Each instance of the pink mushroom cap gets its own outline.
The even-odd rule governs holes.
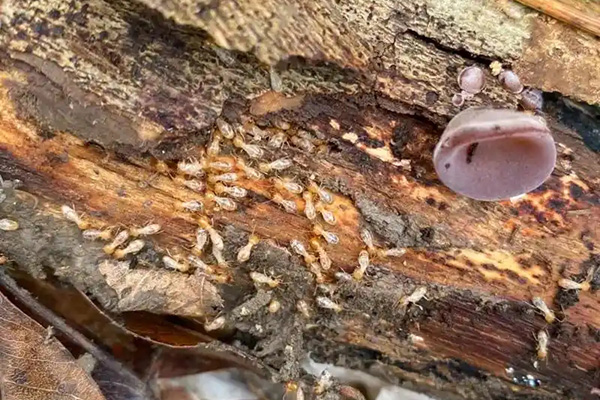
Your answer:
[[[511,110],[472,108],[460,112],[450,121],[435,148],[433,159],[436,171],[441,181],[452,190],[465,196],[478,200],[494,201],[506,199],[526,193],[538,187],[549,177],[554,168],[556,160],[556,150],[551,132],[542,118]]]

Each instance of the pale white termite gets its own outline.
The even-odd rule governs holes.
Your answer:
[[[411,304],[415,304],[419,301],[425,296],[427,292],[427,288],[424,286],[419,286],[409,295],[404,297],[400,299],[399,304],[400,306],[404,308]]]
[[[215,156],[219,154],[220,152],[220,146],[221,136],[217,134],[214,134],[212,140],[207,149],[207,154],[210,156]]]
[[[307,138],[296,136],[292,136],[290,139],[291,144],[309,153],[313,152],[315,148],[315,146],[309,138]]]
[[[364,250],[361,250],[358,257],[358,262],[359,266],[353,271],[352,275],[355,280],[359,281],[363,278],[367,268],[368,268],[369,264],[369,255],[368,251]]]
[[[320,264],[316,260],[313,256],[309,256],[313,260],[309,262],[307,260],[307,264],[309,269],[315,276],[315,281],[319,284],[321,284],[325,282],[325,278],[322,273]]]
[[[181,208],[186,211],[194,212],[198,212],[202,211],[204,207],[202,202],[196,200],[192,200],[190,201],[182,202],[181,204]]]
[[[247,190],[241,187],[235,186],[226,186],[220,183],[217,183],[214,189],[217,194],[226,194],[232,197],[241,198],[247,196]]]
[[[198,228],[196,231],[195,238],[196,236],[196,242],[193,248],[192,247],[192,252],[197,255],[202,254],[204,248],[208,240],[208,232],[206,229],[202,228]]]
[[[264,152],[258,145],[250,144],[245,143],[240,136],[236,136],[233,142],[234,146],[240,148],[247,153],[248,156],[252,158],[262,158]]]
[[[330,299],[326,297],[318,296],[320,297],[316,297],[316,302],[317,304],[320,308],[329,309],[339,313],[339,312],[343,311],[341,306]]]
[[[532,302],[533,305],[544,314],[545,319],[547,323],[551,324],[555,321],[556,317],[554,311],[551,310],[547,305],[542,298],[538,297],[533,297]]]
[[[239,176],[237,173],[235,173],[229,172],[231,173],[226,173],[218,175],[213,175],[209,176],[208,181],[213,184],[219,182],[232,183],[238,180]]]
[[[191,254],[187,256],[187,261],[199,271],[209,274],[210,274],[214,273],[214,269],[210,266],[208,265],[196,255]]]
[[[249,134],[253,136],[253,140],[256,141],[260,141],[266,137],[267,136],[267,132],[257,126],[254,126],[250,129]]]
[[[234,136],[234,131],[231,125],[224,120],[224,119],[220,117],[216,119],[216,123],[217,127],[223,136],[224,137],[228,139],[232,139]]]
[[[583,282],[577,282],[570,279],[565,278],[558,280],[558,285],[562,288],[568,290],[574,290],[589,291],[591,287],[591,282],[594,276],[595,268],[591,267],[588,271],[586,278]]]
[[[547,358],[548,352],[548,348],[549,338],[548,333],[544,330],[540,330],[537,334],[537,358],[540,360],[544,360]]]
[[[322,217],[325,222],[331,225],[335,225],[337,221],[335,216],[332,211],[327,210],[323,204],[319,202],[315,205],[316,210],[320,213]]]
[[[377,251],[377,255],[383,258],[390,257],[399,257],[403,256],[406,252],[407,250],[403,248],[392,248],[388,249],[379,249],[379,251]]]
[[[339,238],[335,233],[324,230],[322,226],[318,224],[314,224],[313,230],[314,234],[321,236],[330,244],[338,244],[339,242]]]
[[[78,215],[74,209],[64,204],[61,208],[62,213],[66,219],[77,224],[78,228],[83,230],[88,229],[89,225],[90,224],[85,221]]]
[[[130,235],[128,231],[124,230],[119,233],[113,240],[110,244],[108,244],[103,247],[103,251],[107,254],[111,254],[114,253],[115,249],[119,246],[123,244],[129,239]]]
[[[112,230],[110,229],[103,230],[93,229],[87,229],[82,232],[82,235],[84,239],[89,240],[98,240],[96,239],[105,240],[110,240],[112,236]]]
[[[241,159],[240,159],[236,162],[239,167],[244,173],[247,178],[254,180],[259,180],[263,178],[264,177],[262,173],[261,173],[257,170],[249,166]]]
[[[225,210],[230,211],[234,211],[237,209],[237,205],[232,199],[218,196],[211,192],[207,192],[206,197],[208,200],[213,201],[217,204],[217,206]]]
[[[214,320],[209,323],[204,324],[204,329],[207,331],[212,331],[220,329],[224,327],[225,326],[226,320],[224,316],[221,316],[214,319]]]
[[[131,254],[135,254],[142,250],[145,245],[144,241],[137,239],[139,240],[134,240],[127,245],[124,249],[118,249],[114,251],[113,255],[116,259],[120,259],[125,257],[126,255]]]
[[[270,139],[268,143],[269,147],[276,148],[281,148],[282,144],[285,142],[286,136],[283,132],[276,132]]]
[[[333,196],[326,190],[317,185],[315,182],[311,181],[308,187],[308,190],[318,195],[320,199],[324,202],[328,204],[332,204],[333,202]]]
[[[206,218],[199,218],[198,222],[201,228],[205,229],[208,233],[210,237],[213,248],[217,248],[222,251],[224,248],[224,243],[222,238],[216,229],[212,227]]]
[[[328,270],[331,268],[332,262],[325,249],[320,243],[318,239],[314,238],[313,237],[310,241],[310,243],[311,247],[315,249],[317,252],[319,256],[319,261],[323,270]]]
[[[193,159],[188,159],[190,160],[180,161],[177,165],[178,171],[184,174],[197,177],[204,175],[203,164],[197,160]]]
[[[331,373],[327,370],[324,370],[321,374],[315,385],[314,389],[314,393],[318,395],[322,394],[331,388],[333,384],[333,377]]]
[[[291,200],[284,199],[279,193],[273,194],[272,201],[275,203],[281,206],[285,209],[285,211],[292,214],[297,212],[297,206],[295,201]]]
[[[290,242],[290,246],[294,252],[298,255],[302,256],[307,264],[313,263],[315,259],[314,256],[310,255],[306,249],[306,248],[303,243],[296,239],[292,239]]]
[[[0,230],[5,231],[12,231],[16,230],[20,227],[19,226],[18,222],[13,220],[7,219],[0,219]]]
[[[216,160],[208,163],[207,166],[208,169],[216,171],[225,172],[231,171],[233,168],[233,163],[227,160]]]
[[[302,196],[305,202],[304,213],[306,217],[310,220],[314,220],[316,217],[316,211],[315,206],[313,200],[313,194],[307,191],[302,194]]]
[[[299,312],[306,318],[310,318],[310,308],[306,301],[302,300],[300,300],[296,303],[296,307]]]
[[[371,233],[368,229],[364,228],[360,230],[360,235],[361,239],[365,244],[370,252],[373,253],[377,250],[376,249],[374,245],[374,241],[373,237]]]
[[[162,260],[164,265],[168,268],[176,270],[182,272],[188,272],[190,268],[189,264],[185,263],[181,263],[174,259],[174,258],[167,256],[163,256]]]
[[[255,245],[259,243],[260,239],[257,235],[253,234],[249,236],[248,243],[239,249],[237,256],[237,261],[241,263],[248,261],[250,257],[252,249]]]
[[[272,288],[279,286],[281,282],[277,279],[272,278],[264,274],[254,271],[249,273],[250,277],[254,283],[259,284],[265,284]]]
[[[158,224],[149,224],[145,226],[138,228],[131,228],[129,231],[131,236],[134,237],[143,236],[147,236],[156,234],[160,232],[161,226]]]
[[[280,171],[288,168],[292,166],[293,164],[292,160],[286,158],[282,158],[268,163],[260,163],[259,166],[259,170],[264,173],[267,173],[273,170]]]
[[[285,178],[281,179],[277,178],[273,178],[272,180],[276,189],[281,191],[284,190],[294,194],[301,194],[305,189],[299,184],[293,181],[289,178]]]
[[[278,300],[274,299],[269,303],[268,307],[268,311],[271,313],[275,313],[278,312],[281,308],[281,304]]]
[[[187,188],[196,192],[201,192],[205,189],[205,185],[203,182],[193,179],[189,179],[191,180],[183,180],[182,183]]]

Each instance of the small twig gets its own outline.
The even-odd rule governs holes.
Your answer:
[[[100,363],[108,369],[112,370],[128,384],[130,388],[144,394],[147,399],[156,399],[150,390],[140,379],[124,366],[102,350],[87,338],[83,335],[72,328],[61,318],[49,309],[41,304],[27,291],[23,289],[9,276],[4,272],[0,270],[0,285],[13,295],[31,311],[46,321],[54,330],[59,331],[69,338],[73,342],[90,354]]]

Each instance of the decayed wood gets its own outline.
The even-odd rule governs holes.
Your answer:
[[[83,241],[79,228],[60,214],[60,205],[73,205],[93,227],[134,227],[151,222],[161,224],[162,232],[147,239],[132,268],[163,271],[162,255],[189,255],[200,215],[182,210],[183,201],[202,199],[211,223],[223,235],[229,268],[219,267],[207,278],[219,293],[200,290],[203,301],[193,315],[210,324],[219,314],[225,318],[224,331],[245,333],[237,337],[238,351],[260,359],[278,380],[299,379],[298,364],[305,356],[361,368],[395,382],[407,382],[424,391],[473,398],[545,398],[586,397],[598,385],[600,308],[596,292],[566,293],[558,290],[557,279],[584,273],[597,263],[594,253],[599,233],[598,157],[577,136],[591,134],[584,122],[594,117],[580,111],[578,131],[562,125],[561,98],[546,115],[559,145],[559,164],[552,178],[538,190],[517,202],[481,203],[456,196],[438,182],[431,163],[431,151],[447,119],[460,110],[451,104],[458,71],[467,64],[485,65],[494,58],[514,64],[525,83],[598,103],[598,40],[555,22],[548,22],[517,5],[432,1],[350,3],[339,8],[331,2],[218,2],[197,10],[186,2],[62,2],[3,1],[0,113],[0,175],[23,182],[21,189],[4,188],[7,199],[0,204],[0,216],[19,221],[20,230],[0,233],[0,251],[38,279],[50,272],[89,294],[108,310],[119,312],[118,282],[102,273],[103,243]],[[289,157],[294,166],[276,175],[292,177],[306,186],[311,179],[334,194],[335,226],[319,223],[339,236],[339,245],[323,244],[334,266],[323,273],[327,286],[318,286],[314,275],[289,246],[294,238],[309,246],[314,224],[303,215],[304,199],[284,193],[299,209],[290,214],[272,200],[276,190],[271,179],[241,179],[236,183],[250,191],[233,212],[218,210],[210,199],[183,186],[175,164],[191,157],[202,158],[218,114],[243,126],[247,142],[255,125],[288,138],[282,149],[271,149],[260,141],[266,152],[261,161]],[[358,232],[365,227],[374,233],[378,248],[406,247],[404,256],[373,259],[363,281],[336,282],[334,272],[353,272],[364,244]],[[269,314],[248,272],[264,272],[282,283],[269,295],[283,305],[277,313]],[[490,74],[485,91],[467,104],[515,107],[518,99],[504,91]],[[562,322],[547,326],[529,303],[537,295],[554,308],[565,307]],[[223,139],[219,160],[256,165],[244,152]],[[550,333],[549,359],[535,368],[536,334],[542,328]],[[236,254],[252,232],[261,238],[247,263],[236,263]],[[558,47],[564,53],[552,71],[538,68],[532,55],[550,55]],[[424,284],[428,295],[416,305],[399,308],[398,302]],[[327,296],[343,308],[340,312],[318,308],[315,296]],[[298,140],[300,130],[310,131],[312,150]],[[298,300],[309,303],[308,317],[297,311]],[[576,42],[587,51],[574,50],[566,44]],[[160,312],[155,301],[147,309]]]

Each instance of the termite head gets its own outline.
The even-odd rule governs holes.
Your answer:
[[[506,199],[526,193],[534,189],[544,182],[552,173],[556,160],[556,151],[553,138],[545,123],[541,118],[510,110],[470,108],[460,113],[450,121],[435,149],[433,158],[436,171],[441,181],[452,190],[465,196],[478,200],[494,201]]]

